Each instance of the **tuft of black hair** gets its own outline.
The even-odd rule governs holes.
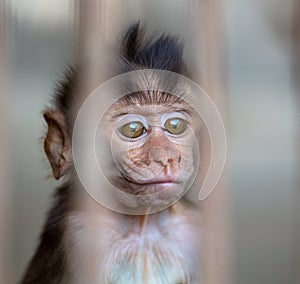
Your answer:
[[[147,38],[145,35],[144,29],[140,27],[140,23],[138,22],[129,27],[121,40],[120,48],[120,52],[125,64],[125,72],[143,68],[164,70],[178,73],[182,75],[186,75],[186,68],[183,59],[183,45],[179,38],[164,34],[157,35],[155,34],[151,35]]]

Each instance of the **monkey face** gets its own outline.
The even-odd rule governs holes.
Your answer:
[[[189,188],[197,170],[198,160],[198,147],[194,131],[195,126],[192,115],[181,106],[178,105],[171,108],[163,105],[154,105],[132,106],[122,110],[118,104],[108,111],[109,115],[105,117],[105,129],[108,131],[106,135],[109,140],[107,144],[111,149],[111,156],[110,167],[106,167],[105,174],[108,178],[116,187],[125,192],[134,195],[145,196],[141,199],[146,203],[149,202],[154,203],[163,201],[168,202],[174,199],[178,200]]]

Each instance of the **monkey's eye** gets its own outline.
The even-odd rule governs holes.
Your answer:
[[[164,125],[165,129],[170,133],[176,135],[182,134],[186,129],[187,127],[187,123],[184,119],[177,117],[173,117],[175,118],[171,118],[167,119]]]
[[[130,122],[122,126],[120,130],[121,134],[128,138],[137,138],[144,134],[146,132],[146,128],[145,127],[141,122],[137,121],[132,121],[134,122]]]

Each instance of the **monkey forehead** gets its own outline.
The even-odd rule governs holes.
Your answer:
[[[123,98],[117,101],[113,104],[110,107],[105,113],[103,117],[110,118],[114,119],[120,116],[128,114],[147,115],[159,115],[164,114],[170,112],[182,112],[192,117],[196,116],[197,114],[195,110],[191,105],[186,102],[181,98],[170,97],[170,99],[163,98],[162,97],[160,101],[156,100],[139,100],[137,96],[128,96],[127,98]]]
[[[182,105],[186,105],[186,107],[191,107],[184,99],[182,96],[165,92],[156,90],[145,90],[143,91],[133,92],[122,97],[116,102],[124,107],[127,107],[133,105],[143,106],[146,105],[165,105],[170,107],[173,105],[179,104]]]
[[[114,120],[118,118],[128,114],[132,114],[151,117],[159,117],[164,114],[172,112],[178,112],[185,113],[190,116],[190,113],[188,109],[183,106],[179,105],[174,105],[170,107],[163,105],[133,105],[125,107],[121,105],[114,105],[107,114],[109,115],[109,119],[113,119]]]

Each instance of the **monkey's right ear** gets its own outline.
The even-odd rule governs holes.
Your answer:
[[[70,166],[72,162],[71,153],[70,139],[67,133],[67,127],[66,122],[64,116],[61,112],[55,110],[51,110],[44,113],[44,118],[46,121],[48,126],[48,130],[44,142],[44,149],[46,153],[52,169],[54,178],[58,179],[64,175]]]

